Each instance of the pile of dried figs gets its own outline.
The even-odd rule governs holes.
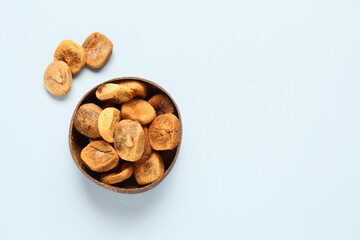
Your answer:
[[[72,84],[72,75],[78,73],[85,65],[85,64],[92,68],[97,69],[103,67],[110,57],[113,49],[113,44],[107,37],[100,33],[96,32],[90,35],[84,42],[82,46],[71,40],[65,40],[60,43],[56,49],[54,55],[54,61],[46,68],[44,75],[44,81],[46,89],[53,95],[62,96],[66,94],[70,91]]]
[[[74,116],[74,126],[77,131],[89,138],[89,144],[82,149],[80,156],[86,167],[92,171],[100,173],[99,180],[107,184],[116,184],[124,181],[134,175],[136,181],[139,185],[143,185],[151,183],[159,179],[164,173],[164,163],[162,158],[158,151],[163,151],[175,149],[179,145],[181,134],[181,128],[179,120],[175,114],[175,106],[169,97],[162,93],[156,94],[152,96],[148,96],[148,87],[146,83],[140,81],[130,80],[104,84],[97,88],[95,95],[104,104],[99,106],[93,103],[86,103],[80,106]]]

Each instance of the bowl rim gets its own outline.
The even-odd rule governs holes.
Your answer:
[[[145,192],[152,189],[161,183],[166,177],[172,169],[177,159],[180,149],[182,140],[183,128],[180,112],[179,108],[176,103],[172,97],[167,91],[157,84],[149,80],[142,78],[128,76],[130,77],[124,77],[114,78],[103,82],[97,85],[92,88],[86,93],[84,95],[80,100],[76,106],[74,110],[70,121],[69,130],[69,138],[68,136],[69,142],[70,152],[73,160],[76,165],[85,176],[94,183],[100,186],[118,193],[134,194],[139,193]],[[177,147],[175,155],[169,167],[159,179],[152,183],[143,186],[139,188],[130,189],[122,188],[106,184],[99,181],[88,174],[81,166],[78,160],[76,160],[75,151],[71,143],[74,139],[72,132],[74,127],[74,119],[76,112],[83,102],[86,97],[100,86],[107,83],[111,83],[117,81],[125,81],[127,80],[132,80],[144,82],[153,86],[159,89],[169,97],[173,103],[177,112],[178,117],[180,124],[181,131],[180,132],[180,141]]]

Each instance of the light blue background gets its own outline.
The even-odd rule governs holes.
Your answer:
[[[248,1],[27,1],[6,1],[0,0],[1,127],[0,224],[0,239],[104,239],[270,239],[279,240],[360,239],[360,0]],[[184,127],[182,148],[176,165],[164,182],[151,191],[137,195],[118,194],[99,187],[85,178],[73,163],[68,146],[68,127],[74,108],[82,96],[96,84],[119,76],[137,76],[152,80],[168,90],[180,107]],[[74,78],[71,92],[61,99],[47,93],[43,83],[43,74],[58,44],[64,39],[71,39],[81,44],[89,34],[96,31],[106,34],[114,44],[113,56],[100,72],[85,68]]]

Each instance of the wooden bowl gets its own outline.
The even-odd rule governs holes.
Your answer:
[[[77,105],[71,119],[69,133],[69,143],[71,154],[75,163],[82,173],[93,182],[107,189],[120,193],[126,193],[131,194],[144,192],[153,188],[159,184],[169,173],[174,165],[180,148],[182,133],[182,124],[179,110],[175,102],[170,95],[162,88],[158,85],[148,80],[135,77],[122,77],[103,82],[96,86],[86,93]],[[150,184],[142,186],[138,185],[133,175],[128,179],[123,182],[117,184],[111,185],[106,184],[99,181],[100,174],[92,171],[87,168],[81,159],[80,156],[81,151],[89,142],[88,138],[77,131],[74,127],[74,116],[80,106],[86,103],[94,103],[100,106],[104,105],[104,102],[102,102],[96,98],[95,93],[98,87],[103,84],[116,82],[126,80],[134,80],[146,83],[148,87],[148,97],[144,100],[148,100],[152,96],[159,93],[163,93],[171,99],[175,107],[175,114],[179,119],[181,127],[180,143],[175,149],[166,151],[158,151],[164,161],[165,172],[161,178]]]

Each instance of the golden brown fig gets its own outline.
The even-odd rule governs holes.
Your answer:
[[[134,91],[127,87],[116,84],[110,83],[109,83],[101,85],[96,92],[96,96],[99,100],[117,104],[120,104],[128,101],[134,97]]]
[[[178,145],[180,141],[181,131],[180,122],[176,116],[172,114],[168,113],[161,115],[157,116],[154,120],[150,125],[149,130],[149,135],[150,143],[153,149],[158,150],[169,150],[173,149]]]
[[[100,179],[103,182],[107,184],[114,184],[119,183],[131,177],[131,176],[133,172],[133,167],[132,163],[128,162],[121,162],[117,167],[110,171],[111,172],[101,174]]]
[[[98,125],[98,117],[102,110],[100,107],[92,103],[88,103],[80,106],[74,118],[74,128],[82,134],[90,138],[100,138],[101,136],[99,132]]]
[[[70,91],[72,83],[72,76],[70,68],[67,64],[61,61],[53,61],[47,68],[44,74],[44,81],[46,89],[51,93],[58,96],[62,96],[66,94]]]
[[[85,53],[85,51],[81,46],[74,42],[70,40],[63,40],[59,45],[55,51],[54,56],[54,60],[58,60],[63,61],[68,64],[71,70],[72,74],[76,74],[77,73],[84,67],[86,58]]]
[[[150,157],[150,158],[144,161],[138,161],[134,163],[134,175],[136,180],[139,185],[143,185],[151,183],[159,179],[164,173],[164,164],[162,158],[159,153],[155,152],[153,152]]]
[[[133,80],[128,80],[124,81],[119,81],[115,83],[117,84],[128,87],[134,91],[135,96],[139,97],[140,98],[146,98],[148,90],[148,88],[146,84],[142,82]]]
[[[169,97],[162,93],[158,94],[157,94],[150,98],[148,101],[154,108],[156,110],[156,114],[157,116],[162,114],[169,113],[174,113],[175,109],[175,107]]]
[[[101,33],[95,32],[90,35],[84,42],[82,46],[84,48],[86,55],[86,64],[92,68],[99,68],[103,67],[110,57],[113,49],[113,45],[111,41],[105,36]]]
[[[125,160],[133,162],[139,160],[143,154],[144,150],[145,142],[145,136],[144,131],[141,125],[137,121],[127,120],[121,120],[117,125],[115,129],[114,140],[114,145],[117,152],[120,157]]]
[[[149,139],[149,127],[147,126],[143,126],[143,128],[145,136],[145,142],[143,155],[141,157],[138,161],[142,161],[148,159],[150,156],[152,152],[152,150]]]
[[[98,172],[104,172],[108,171],[112,169],[118,164],[119,158],[114,148],[108,143],[104,141],[95,141],[90,143],[81,151],[81,152],[80,156],[83,161],[90,170]]]
[[[136,121],[137,121],[142,125],[144,125],[150,123],[156,116],[155,110],[154,109],[147,101],[140,99],[132,99],[132,100],[123,104],[121,108],[121,113],[123,118],[126,119],[130,119]]]
[[[101,112],[98,119],[98,127],[100,134],[104,140],[105,140],[110,143],[114,143],[114,137],[113,139],[116,124],[121,120],[121,115],[119,110],[113,107],[108,107],[101,111]]]

